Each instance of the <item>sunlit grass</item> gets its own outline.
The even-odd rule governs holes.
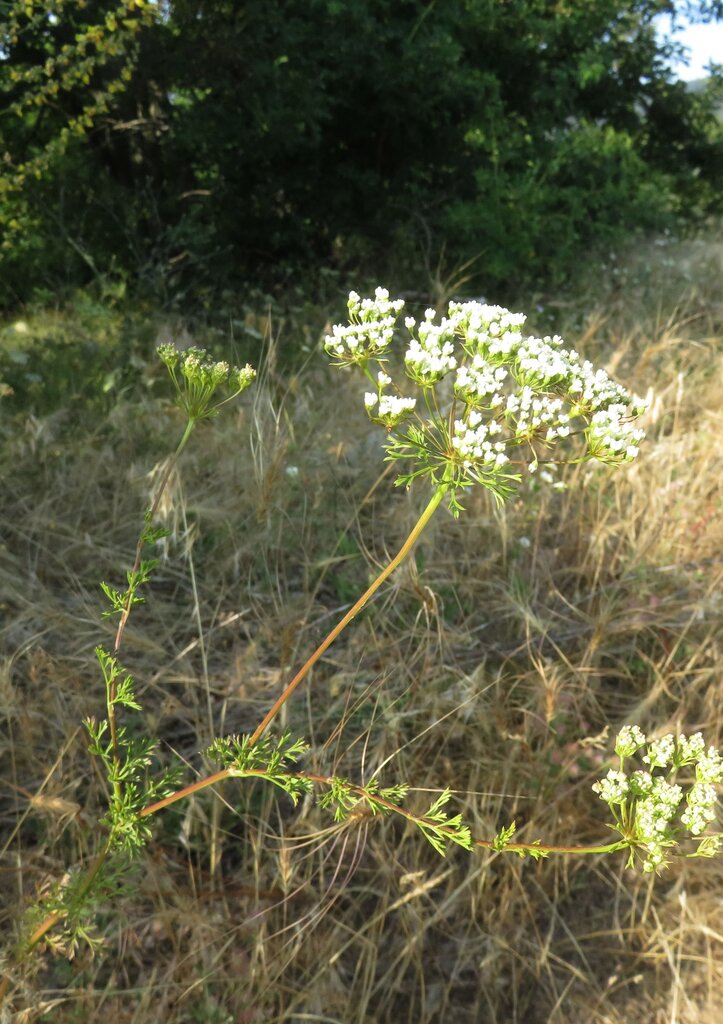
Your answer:
[[[689,244],[641,251],[591,294],[555,312],[569,318],[566,340],[652,401],[641,458],[620,474],[600,465],[572,469],[569,489],[545,487],[500,511],[481,493],[460,521],[439,514],[411,560],[327,655],[285,711],[289,725],[312,741],[310,767],[362,780],[411,781],[416,811],[449,786],[475,835],[489,836],[515,818],[521,840],[599,842],[606,814],[589,790],[618,726],[634,720],[647,732],[700,731],[719,746],[723,724],[720,677],[722,317],[719,290],[720,249]],[[167,813],[139,865],[133,890],[99,924],[107,949],[98,961],[52,959],[26,982],[24,1004],[54,1020],[295,1021],[613,1022],[715,1019],[721,981],[720,861],[679,864],[654,882],[624,871],[624,860],[528,862],[455,852],[442,862],[411,828],[363,816],[332,828],[316,809],[248,783],[228,783]],[[195,770],[213,734],[250,731],[289,675],[404,539],[425,498],[393,489],[353,381],[330,376],[319,359],[289,379],[271,361],[257,388],[234,414],[206,429],[175,475],[163,512],[170,532],[148,601],[129,621],[125,654],[153,732]],[[92,649],[111,638],[97,583],[123,574],[154,479],[180,423],[157,387],[119,395],[88,434],[54,413],[5,421],[0,562],[0,710],[0,865],[3,920],[10,926],[44,887],[88,853],[87,829],[104,801],[103,780],[93,774],[79,721],[103,706]]]

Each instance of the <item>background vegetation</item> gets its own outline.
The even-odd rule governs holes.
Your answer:
[[[253,729],[284,681],[407,533],[427,495],[393,489],[355,386],[317,357],[325,322],[339,318],[348,285],[381,284],[404,291],[413,310],[479,291],[532,313],[533,330],[554,331],[651,401],[644,451],[630,468],[570,467],[558,485],[539,481],[503,511],[479,494],[458,522],[440,513],[409,563],[323,660],[288,709],[288,725],[311,740],[310,769],[413,783],[419,810],[448,785],[476,834],[490,837],[513,818],[524,840],[599,842],[606,810],[590,790],[620,724],[636,721],[647,733],[696,729],[721,746],[721,567],[722,247],[714,230],[721,194],[720,84],[714,79],[694,94],[672,80],[651,19],[670,2],[553,3],[541,0],[174,2],[14,2],[0,4],[2,276],[0,441],[0,922],[12,935],[28,906],[69,869],[92,856],[106,795],[89,757],[80,721],[104,707],[93,647],[111,638],[97,581],[123,582],[149,493],[180,428],[154,346],[170,339],[260,366],[260,380],[231,415],[198,430],[161,512],[171,532],[146,605],[133,611],[124,652],[153,732],[195,772],[212,735]],[[628,873],[619,859],[533,862],[455,852],[443,861],[403,823],[359,817],[336,829],[315,810],[245,781],[201,794],[160,818],[128,889],[97,918],[102,955],[41,956],[13,992],[18,1021],[243,1022],[585,1024],[714,1024],[722,1014],[720,861],[680,863],[656,880]],[[721,4],[694,5],[713,16]]]
[[[713,17],[723,10],[719,2],[673,4],[668,0],[592,0],[569,4],[540,0],[244,0],[174,0],[160,4],[142,0],[16,0],[2,5],[8,15],[0,27],[0,148],[5,156],[0,221],[5,233],[1,302],[11,306],[43,289],[89,282],[178,302],[214,305],[223,294],[253,284],[319,286],[319,272],[381,276],[393,287],[417,288],[421,260],[445,277],[467,264],[475,285],[506,299],[531,282],[560,282],[579,258],[633,233],[700,220],[721,208],[723,142],[716,108],[721,96],[721,77],[692,92],[669,71],[676,44],[657,38],[655,16],[667,10]]]

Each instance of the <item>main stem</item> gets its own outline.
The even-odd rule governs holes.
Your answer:
[[[316,663],[344,629],[363,608],[383,583],[407,556],[428,523],[449,488],[446,483],[441,483],[437,488],[433,496],[397,554],[316,649],[292,679],[258,726],[250,738],[250,744],[255,745],[286,702]]]

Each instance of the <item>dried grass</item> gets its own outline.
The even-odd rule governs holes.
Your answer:
[[[719,633],[721,617],[721,307],[715,290],[721,250],[710,244],[638,256],[617,277],[593,314],[565,336],[641,393],[652,387],[649,437],[639,462],[621,472],[588,466],[570,472],[565,491],[538,490],[500,512],[481,494],[457,523],[440,512],[409,563],[332,649],[287,710],[287,725],[311,739],[313,768],[361,779],[407,780],[418,808],[448,785],[476,835],[489,836],[514,818],[522,838],[582,843],[603,838],[604,809],[589,790],[613,733],[625,721],[649,730],[700,729],[715,744],[722,739]],[[656,880],[628,873],[619,859],[531,861],[456,852],[443,861],[404,824],[361,816],[336,827],[308,803],[295,812],[282,796],[247,783],[227,784],[166,813],[135,871],[133,886],[97,922],[106,947],[100,957],[40,958],[16,990],[17,1021],[248,1022],[571,1024],[714,1024],[723,1012],[721,861],[679,863]],[[211,735],[252,729],[288,675],[403,539],[423,498],[394,491],[350,382],[313,365],[289,381],[269,370],[245,404],[194,439],[163,507],[171,533],[147,603],[130,618],[124,660],[135,674],[149,729],[195,773]],[[111,631],[99,618],[98,579],[121,579],[148,495],[179,424],[164,404],[146,398],[118,407],[89,434],[69,431],[59,416],[30,421],[6,441],[0,551],[0,829],[1,919],[10,931],[33,898],[91,851],[105,786],[89,759],[79,722],[102,707],[92,651]]]

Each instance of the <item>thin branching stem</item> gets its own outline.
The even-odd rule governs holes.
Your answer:
[[[628,847],[628,842],[624,840],[590,846],[574,846],[534,843],[506,843],[501,851],[494,841],[472,837],[473,846],[494,851],[543,856],[553,854],[607,854]],[[139,816],[146,817],[155,814],[178,801],[227,779],[234,778],[251,778],[270,779],[269,773],[263,769],[238,769],[231,767],[216,772],[142,809]],[[452,834],[452,829],[412,812],[377,793],[370,794],[375,804],[387,811],[398,815],[418,826],[433,827],[443,833]],[[287,772],[286,777],[331,787],[335,778],[307,772]],[[348,791],[358,796],[360,801],[366,801],[370,795],[364,787],[346,782]]]

